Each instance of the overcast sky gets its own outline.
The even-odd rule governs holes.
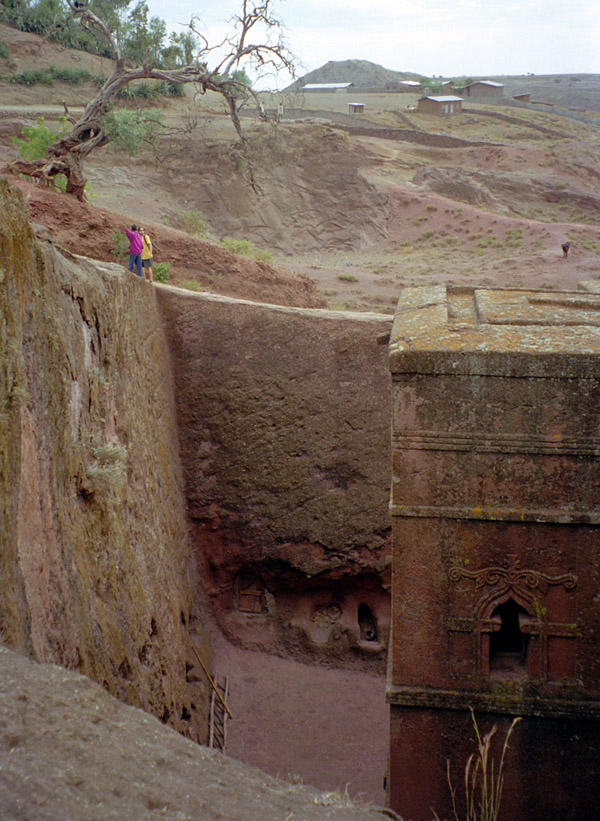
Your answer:
[[[427,76],[455,76],[574,73],[600,73],[600,0],[294,0],[293,0],[273,0],[273,8],[285,26],[288,45],[301,64],[300,77],[328,62],[355,59],[367,60],[393,70],[413,72]],[[240,0],[148,0],[150,12],[166,21],[169,28],[176,30],[194,15],[199,16],[210,39],[222,36],[227,21],[241,5]],[[272,85],[282,87],[290,83],[287,76]]]

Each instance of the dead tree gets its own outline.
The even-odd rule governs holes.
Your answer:
[[[152,65],[148,53],[142,65],[134,67],[127,66],[120,45],[106,24],[79,0],[67,0],[74,16],[80,20],[82,26],[104,37],[109,43],[114,59],[114,70],[77,120],[68,115],[71,131],[50,146],[45,157],[34,161],[16,160],[2,170],[22,173],[49,183],[58,174],[66,175],[66,192],[84,201],[86,180],[82,163],[93,151],[111,141],[105,130],[105,117],[111,103],[121,89],[133,81],[143,79],[162,80],[177,84],[193,83],[201,94],[211,91],[221,94],[226,100],[229,113],[243,149],[245,141],[239,117],[239,105],[250,97],[258,104],[256,93],[246,85],[231,78],[231,74],[242,61],[266,69],[285,69],[293,76],[294,62],[283,41],[280,22],[273,16],[270,6],[271,0],[242,0],[241,12],[232,19],[232,34],[220,43],[211,45],[198,28],[198,18],[191,19],[190,28],[199,40],[200,47],[193,64],[173,69],[164,69]],[[264,42],[250,43],[250,38],[256,31]],[[209,69],[209,63],[213,57],[217,63]]]

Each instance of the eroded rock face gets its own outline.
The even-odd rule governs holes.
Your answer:
[[[205,740],[207,691],[202,674],[194,676],[190,630],[201,653],[208,656],[192,595],[197,583],[189,546],[178,454],[169,360],[152,287],[115,265],[97,264],[59,251],[49,242],[37,242],[26,219],[20,194],[0,180],[0,472],[0,630],[7,645],[39,661],[52,662],[83,672],[120,698],[153,713],[194,739]]]
[[[361,807],[341,796],[278,780],[239,762],[190,742],[142,711],[119,703],[87,678],[52,665],[38,665],[0,647],[0,816],[5,819],[85,821],[161,818],[173,821],[279,821],[292,818],[307,821],[376,821],[385,817],[376,807]]]
[[[559,203],[566,207],[577,208],[583,213],[588,213],[595,219],[600,211],[600,198],[594,195],[584,193],[565,191],[556,185],[525,176],[523,173],[505,173],[481,171],[460,167],[434,167],[426,166],[419,169],[412,179],[414,183],[451,199],[489,209],[501,214],[522,214],[527,216],[526,209],[541,202],[550,204]]]
[[[194,543],[214,613],[229,638],[240,643],[290,655],[327,658],[343,665],[354,661],[383,666],[389,621],[389,382],[384,351],[392,320],[386,316],[283,308],[204,295],[187,294],[160,287],[159,299],[166,321],[174,369],[182,459],[189,513],[192,518]]]

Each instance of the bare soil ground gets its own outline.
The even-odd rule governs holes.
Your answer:
[[[324,307],[324,299],[318,293],[312,281],[297,274],[278,271],[266,263],[245,258],[227,251],[215,244],[207,243],[178,231],[161,225],[152,227],[147,221],[144,227],[152,233],[156,261],[168,260],[171,267],[169,283],[176,286],[180,284],[195,285],[194,290],[206,290],[228,296],[299,307]],[[25,197],[32,222],[46,227],[58,244],[79,255],[114,262],[118,261],[111,249],[111,238],[130,226],[130,220],[115,213],[83,204],[71,197],[16,177],[8,176],[9,180],[21,190]]]
[[[2,743],[0,747],[0,816],[4,819],[46,821],[85,821],[137,819],[168,819],[172,821],[316,821],[374,821],[395,815],[372,806],[360,805],[334,791],[324,793],[289,780],[277,780],[216,751],[194,744],[143,711],[120,703],[84,676],[52,665],[40,665],[0,647],[0,724]]]
[[[214,644],[215,658],[219,677],[228,676],[231,695],[228,700],[234,719],[228,722],[226,751],[228,755],[255,766],[272,775],[299,783],[311,784],[321,789],[349,795],[356,800],[384,805],[384,783],[387,765],[389,709],[385,701],[385,680],[382,676],[299,663],[295,661],[235,647],[216,635]]]
[[[403,285],[444,283],[574,289],[579,281],[600,278],[600,198],[596,193],[600,170],[597,126],[575,120],[567,108],[555,106],[547,113],[469,103],[467,112],[448,119],[412,112],[413,95],[364,94],[365,112],[358,134],[340,129],[332,119],[347,112],[347,94],[286,96],[283,122],[279,127],[248,122],[249,149],[260,191],[257,195],[246,182],[247,164],[234,147],[235,135],[219,101],[210,95],[163,104],[166,121],[183,129],[166,142],[160,157],[146,153],[132,159],[107,147],[93,156],[88,168],[94,197],[90,204],[123,217],[123,223],[106,223],[91,230],[85,221],[50,220],[53,208],[35,204],[46,197],[28,190],[34,219],[47,223],[68,248],[83,243],[104,258],[111,233],[122,224],[144,221],[158,240],[158,259],[171,262],[174,285],[195,280],[200,288],[259,300],[267,283],[256,285],[245,260],[241,260],[236,284],[228,285],[229,271],[217,253],[219,240],[225,236],[247,239],[274,254],[274,268],[286,278],[308,277],[328,307],[391,312]],[[52,124],[63,110],[59,100],[81,103],[92,90],[64,86],[28,88],[0,81],[0,145],[9,159],[17,155],[10,139],[42,112]],[[19,68],[33,64],[82,64],[100,59],[63,50],[32,36],[0,26],[0,35],[9,46],[11,64]],[[186,210],[199,210],[208,225],[215,256],[203,252],[183,234],[163,233]],[[365,123],[389,130],[410,128],[425,135],[447,135],[472,142],[470,146],[441,148],[404,139],[400,130],[392,140],[365,134]],[[597,119],[593,106],[597,77],[544,79],[547,93],[586,90],[590,119]],[[322,114],[291,122],[284,115],[292,107]],[[560,246],[568,238],[572,244],[568,261],[563,259]]]

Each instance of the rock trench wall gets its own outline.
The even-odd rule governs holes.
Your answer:
[[[356,663],[383,666],[389,626],[389,544],[390,385],[386,347],[393,317],[279,307],[157,288],[166,327],[173,364],[182,459],[189,516],[203,582],[217,620],[229,638],[244,645],[296,656],[328,659],[337,664]]]
[[[39,661],[56,663],[85,674],[122,700],[149,711],[193,739],[205,741],[209,692],[192,648],[211,663],[203,616],[206,601],[226,635],[243,645],[308,659],[383,668],[389,623],[389,379],[386,356],[392,317],[285,308],[153,287],[127,274],[121,266],[95,262],[59,251],[42,228],[35,238],[18,192],[0,180],[0,638],[8,647]]]
[[[83,258],[61,253],[48,241],[37,242],[25,215],[21,195],[0,179],[0,582],[0,630],[4,644],[41,662],[53,662],[86,674],[119,698],[153,713],[190,737],[202,741],[206,735],[207,688],[202,672],[194,667],[192,638],[201,654],[208,652],[194,595],[199,581],[189,547],[168,352],[153,289],[115,265],[94,264]]]

